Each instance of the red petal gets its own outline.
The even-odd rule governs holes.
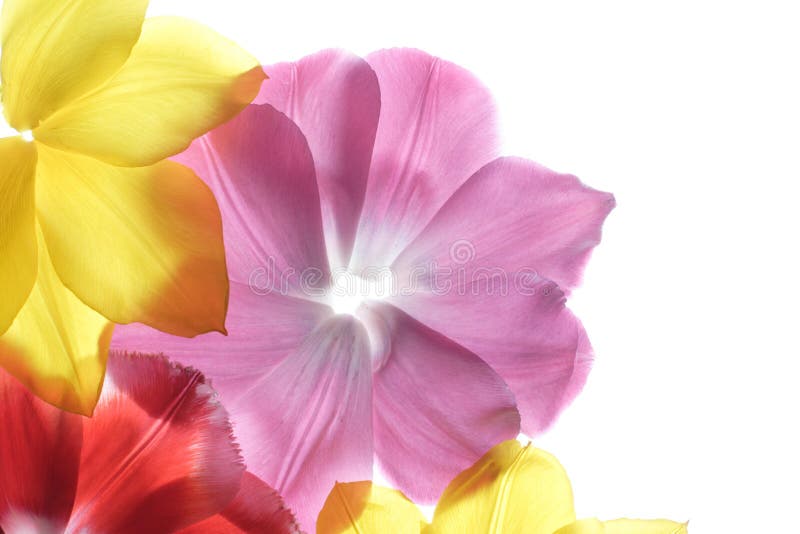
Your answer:
[[[72,531],[109,532],[119,533],[166,532],[185,527],[219,512],[232,500],[238,490],[243,467],[225,411],[217,401],[213,391],[198,371],[170,364],[164,357],[112,354],[108,367],[107,382],[93,418],[84,422],[84,440],[75,507],[69,527]]]
[[[233,501],[221,513],[181,531],[180,534],[232,534],[237,533],[294,534],[300,532],[292,512],[285,506],[282,499],[275,490],[251,473],[247,472],[243,476],[240,490]]]

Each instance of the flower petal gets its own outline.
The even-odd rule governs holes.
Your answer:
[[[178,532],[183,534],[299,534],[299,528],[291,511],[285,507],[279,494],[273,489],[249,472],[245,472],[242,478],[241,486],[234,500],[221,512]]]
[[[586,519],[575,522],[557,530],[555,534],[684,534],[688,532],[687,525],[667,520],[639,520],[621,519],[603,522],[596,519]]]
[[[467,467],[499,441],[517,436],[519,432],[519,418],[512,393],[500,377],[476,355],[416,321],[398,309],[385,305],[370,306],[384,320],[391,339],[391,352],[374,378],[374,419],[376,456],[389,477],[397,487],[416,502],[433,502],[456,474]]]
[[[3,101],[10,125],[21,131],[32,129],[58,109],[100,85],[117,72],[129,56],[132,48],[138,39],[148,4],[148,0],[75,0],[69,1],[37,0],[4,0],[1,17]]]
[[[227,257],[231,280],[245,284],[253,283],[276,292],[305,294],[306,289],[300,276],[313,270],[321,277],[316,282],[327,281],[328,270],[318,192],[312,156],[302,132],[292,121],[269,105],[251,105],[239,116],[200,139],[175,159],[195,170],[216,195],[223,216]]]
[[[126,63],[106,83],[54,113],[36,129],[35,135],[38,140],[55,147],[89,154],[117,165],[132,166],[151,165],[186,148],[193,139],[236,115],[257,95],[265,75],[256,60],[236,45],[204,26],[188,20],[171,17],[157,17],[145,21],[140,38]]]
[[[337,483],[326,500],[317,522],[317,534],[367,534],[385,532],[390,524],[392,532],[407,533],[417,533],[425,520],[418,507],[399,491],[374,485],[368,481],[361,482]]]
[[[424,530],[425,534],[442,533],[485,532],[524,532],[532,534],[551,534],[562,526],[575,520],[571,487],[566,474],[560,464],[553,456],[530,445],[523,447],[515,440],[509,440],[496,446],[471,467],[457,476],[447,488],[438,503],[431,525]]]
[[[498,138],[495,127],[495,111],[491,96],[485,87],[466,70],[417,50],[393,49],[373,53],[366,59],[378,75],[382,99],[381,113],[363,210],[356,239],[353,266],[359,269],[370,266],[387,266],[424,227],[443,204],[471,175],[497,155]]]
[[[53,267],[41,233],[38,231],[38,278],[25,304],[8,330],[0,339],[0,364],[39,397],[60,408],[90,416],[100,394],[104,378],[107,354],[114,325],[84,304],[63,285]]]
[[[314,522],[328,493],[336,481],[362,480],[371,478],[373,450],[372,441],[372,385],[367,334],[363,327],[351,316],[335,316],[321,324],[294,353],[287,357],[267,375],[233,402],[226,402],[231,412],[248,469],[275,488],[297,515],[301,528],[313,532]]]
[[[16,137],[0,138],[0,181],[0,271],[1,284],[0,293],[4,296],[0,300],[0,336],[6,331],[27,299],[36,280],[37,264],[37,256],[34,197],[34,179],[37,157],[35,146]]]
[[[9,374],[0,369],[0,417],[3,427],[0,437],[0,531],[11,532],[61,532],[66,525],[73,506],[82,439],[82,420],[80,416],[62,411],[39,400]]]
[[[231,286],[231,298],[227,322],[228,336],[215,332],[191,338],[176,337],[139,324],[116,326],[112,343],[112,349],[152,353],[162,353],[184,364],[193,366],[211,378],[225,405],[229,406],[253,384],[261,380],[279,363],[298,348],[306,337],[331,313],[327,306],[274,293],[262,294],[245,285],[233,282]]]
[[[164,161],[153,166],[133,169],[112,166],[88,157],[44,147],[40,151],[40,161],[37,182],[37,210],[54,265],[64,283],[84,302],[116,323],[142,322],[174,334],[188,336],[215,330],[224,331],[228,291],[220,215],[213,194],[191,170],[175,162]]]
[[[112,532],[119,533],[170,532],[206,518],[224,509],[237,493],[244,468],[225,411],[217,400],[214,392],[199,372],[170,364],[165,358],[114,353],[109,359],[108,382],[94,417],[84,422],[84,437],[75,507],[68,532]]]
[[[567,291],[579,283],[584,266],[592,250],[600,241],[602,223],[615,204],[613,196],[586,187],[573,176],[558,174],[531,161],[518,158],[500,158],[487,165],[474,175],[447,202],[417,239],[405,250],[395,263],[395,270],[405,272],[416,266],[434,262],[441,268],[453,267],[463,270],[467,280],[474,280],[478,273],[505,272],[509,277],[519,272],[530,272],[551,280]],[[459,258],[459,245],[463,255]]]
[[[537,278],[504,292],[501,285],[489,287],[479,280],[468,286],[442,286],[441,290],[427,291],[421,289],[410,295],[396,297],[392,302],[427,326],[454,340],[479,356],[502,377],[514,393],[522,418],[522,431],[528,435],[537,435],[550,426],[581,390],[591,367],[593,352],[582,325],[566,307],[564,293],[549,280]]]
[[[350,256],[364,199],[370,163],[380,111],[381,97],[377,77],[367,62],[357,56],[341,50],[325,50],[291,63],[282,63],[264,68],[270,77],[270,82],[263,87],[255,102],[270,104],[293,120],[305,135],[314,158],[320,194],[326,240],[333,267],[346,267]]]

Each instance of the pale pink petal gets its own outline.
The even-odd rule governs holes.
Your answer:
[[[217,333],[210,333],[189,339],[166,334],[140,324],[124,325],[116,327],[112,341],[112,349],[166,355],[184,364],[193,366],[210,378],[226,406],[251,385],[259,380],[288,355],[292,353],[331,311],[328,307],[307,300],[284,296],[256,285],[252,287],[234,282],[231,286],[229,309],[226,324],[228,336]]]
[[[0,369],[0,482],[0,531],[11,532],[45,532],[62,530],[68,521],[75,495],[82,438],[82,420],[80,416],[62,411],[42,401],[33,395],[14,378],[5,371]]]
[[[444,203],[471,175],[497,155],[498,139],[495,126],[495,111],[490,93],[474,76],[464,69],[418,50],[392,49],[372,53],[367,60],[378,76],[382,98],[381,113],[362,215],[357,235],[352,266],[359,269],[371,266],[388,266],[405,247],[425,226]]]
[[[285,507],[283,501],[276,491],[259,479],[247,471],[243,476],[239,491],[234,500],[220,513],[180,531],[181,534],[299,534],[299,528],[291,511]]]
[[[449,290],[436,292],[421,290],[412,295],[395,298],[392,302],[421,322],[461,344],[481,357],[504,379],[514,393],[522,419],[522,431],[529,435],[536,435],[548,427],[583,387],[592,362],[592,350],[581,324],[565,306],[565,295],[554,283],[540,277],[503,291],[499,284],[491,288],[479,281],[467,286],[454,285]]]
[[[295,351],[229,406],[248,469],[276,489],[297,516],[301,527],[313,533],[314,522],[326,497],[336,481],[370,480],[372,473],[372,378],[367,335],[362,325],[351,316],[334,316],[323,323]]]
[[[188,150],[174,158],[191,168],[210,186],[216,197],[221,210],[229,274],[231,281],[247,284],[256,279],[280,288],[281,276],[285,277],[290,291],[302,294],[300,275],[311,267],[319,271],[321,281],[327,277],[328,267],[313,159],[305,138],[299,128],[283,114],[268,105],[251,105],[237,117],[194,142]]]
[[[362,58],[341,50],[325,50],[291,63],[281,63],[264,68],[271,79],[264,85],[255,103],[267,103],[284,113],[296,123],[305,135],[314,158],[321,201],[324,227],[332,267],[346,266],[351,252],[365,193],[369,168],[381,104],[380,92],[376,75]]]
[[[68,528],[70,532],[107,532],[122,533],[169,532],[189,525],[221,511],[236,495],[244,469],[225,411],[216,399],[213,391],[199,372],[171,364],[163,357],[111,353],[109,359],[106,383],[93,417],[84,421],[83,445],[75,505]]]
[[[489,366],[473,353],[420,323],[394,307],[384,304],[371,304],[370,308],[382,318],[392,339],[391,350],[383,365],[374,375],[374,423],[376,455],[380,464],[397,487],[415,502],[432,503],[458,473],[472,464],[495,444],[518,435],[520,421],[513,395],[503,380]]]
[[[568,291],[579,283],[584,266],[592,250],[600,241],[602,223],[614,206],[614,196],[584,186],[575,176],[559,174],[528,160],[517,158],[500,158],[490,163],[475,174],[451,197],[421,234],[407,248],[396,261],[394,267],[397,272],[408,273],[415,267],[435,262],[439,268],[463,271],[467,281],[493,275],[504,275],[511,281],[517,273],[535,274],[552,281]]]

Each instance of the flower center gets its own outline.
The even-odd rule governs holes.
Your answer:
[[[336,314],[345,314],[354,315],[364,302],[368,300],[380,300],[390,297],[395,286],[391,271],[387,269],[372,270],[359,276],[349,271],[340,272],[332,274],[332,283],[327,295],[327,301]]]
[[[6,121],[2,106],[0,103],[0,138],[3,138],[15,136],[20,136],[24,141],[29,142],[33,141],[33,135],[31,131],[27,130],[20,132],[15,129],[10,125]]]

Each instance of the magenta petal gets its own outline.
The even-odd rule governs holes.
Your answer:
[[[614,196],[585,187],[575,176],[559,174],[528,160],[517,158],[500,158],[487,165],[470,178],[447,202],[417,239],[411,243],[395,263],[397,272],[409,272],[413,267],[434,261],[441,268],[449,267],[463,271],[468,281],[483,275],[504,273],[511,287],[519,273],[551,280],[567,291],[579,283],[583,269],[591,251],[600,241],[602,224],[614,205]]]
[[[0,476],[0,532],[55,532],[63,530],[69,518],[75,496],[82,439],[82,417],[62,411],[38,399],[6,371],[0,369]]]
[[[319,197],[312,156],[304,136],[297,126],[283,114],[268,105],[251,105],[237,117],[194,142],[187,150],[175,159],[192,168],[212,189],[219,204],[222,216],[229,274],[231,281],[281,288],[281,273],[285,276],[290,291],[300,293],[300,273],[310,268],[317,269],[323,277],[329,273],[323,232]]]
[[[229,406],[248,469],[275,488],[297,515],[301,527],[310,532],[325,499],[336,481],[371,480],[373,451],[372,422],[372,381],[367,334],[362,325],[350,316],[334,316],[323,323],[304,342],[300,347]]]
[[[292,353],[331,311],[325,306],[306,300],[271,293],[261,295],[259,290],[238,283],[231,283],[230,303],[226,324],[228,336],[217,333],[206,334],[189,339],[166,334],[140,324],[122,325],[116,327],[112,341],[112,349],[158,354],[162,353],[184,364],[193,366],[213,379],[214,388],[219,392],[226,405],[234,400],[249,386],[259,380],[288,355]]]
[[[495,128],[495,110],[490,93],[474,76],[464,69],[418,50],[392,49],[373,53],[366,59],[378,75],[382,99],[381,113],[362,216],[357,234],[353,266],[359,270],[371,266],[387,266],[424,227],[455,190],[475,172],[497,155],[498,138]]]
[[[592,350],[582,325],[566,307],[564,294],[554,283],[541,278],[526,286],[527,295],[513,290],[504,295],[499,291],[489,292],[482,283],[441,293],[419,291],[413,295],[394,299],[395,304],[423,323],[461,344],[481,357],[504,379],[514,393],[522,419],[522,431],[529,435],[536,435],[548,427],[583,387],[592,362]]]
[[[389,477],[408,497],[417,502],[433,502],[451,480],[497,443],[518,436],[520,420],[513,395],[501,377],[475,354],[423,325],[390,305],[373,305],[373,309],[385,320],[392,339],[392,348],[385,364],[374,376],[374,419],[376,457]]]
[[[304,133],[314,158],[322,207],[323,220],[332,266],[345,266],[351,252],[365,193],[370,162],[381,105],[380,91],[375,73],[363,58],[341,50],[324,50],[293,63],[282,63],[264,68],[271,79],[263,87],[255,102],[270,104],[293,120]]]

